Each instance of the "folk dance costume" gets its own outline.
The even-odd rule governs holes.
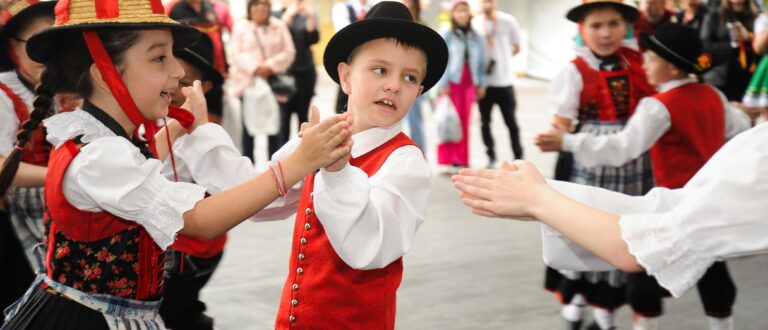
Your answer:
[[[46,210],[44,216],[45,273],[40,275],[21,299],[7,311],[3,329],[164,329],[163,322],[158,313],[164,285],[165,249],[174,241],[176,234],[184,225],[183,214],[204,197],[205,188],[189,183],[171,182],[161,175],[162,163],[154,158],[146,142],[128,136],[120,124],[99,108],[87,102],[80,109],[59,114],[45,120],[47,139],[55,148],[51,153],[45,187]],[[50,64],[61,36],[82,36],[84,44],[110,88],[121,89],[126,93],[113,94],[130,120],[136,125],[148,123],[138,110],[123,85],[95,30],[112,27],[157,28],[170,29],[174,35],[174,45],[183,48],[193,43],[200,34],[196,30],[183,26],[164,15],[160,1],[103,1],[71,0],[57,4],[56,21],[53,27],[35,35],[27,43],[27,52],[34,61]]]
[[[652,89],[647,83],[641,68],[642,63],[640,53],[632,49],[623,47],[611,58],[597,58],[588,48],[578,48],[578,56],[552,83],[550,96],[557,115],[579,121],[575,131],[596,136],[610,134],[621,131],[641,98],[652,93]],[[576,294],[581,294],[589,304],[611,311],[625,304],[625,292],[626,274],[617,270],[602,272],[560,272],[548,270],[544,288],[557,293],[563,304],[569,304]],[[646,153],[619,166],[591,166],[574,160],[570,171],[559,169],[568,174],[567,181],[600,187],[632,195],[642,195],[653,187],[653,179],[650,159]]]
[[[2,275],[4,280],[0,292],[0,311],[21,296],[28,285],[32,282],[35,273],[41,270],[41,264],[33,249],[42,242],[43,234],[42,220],[43,216],[43,186],[39,187],[21,187],[11,188],[6,196],[4,206],[8,215],[8,220],[3,219],[1,224],[5,247],[0,262],[15,271],[11,274]],[[0,44],[7,49],[0,56],[0,67],[4,72],[0,72],[0,155],[7,157],[14,148],[17,132],[22,129],[22,124],[29,118],[35,96],[33,84],[23,78],[15,50],[11,48],[11,39],[19,39],[18,35],[26,29],[25,25],[36,19],[47,18],[53,19],[53,9],[56,2],[38,3],[31,1],[17,1],[6,13],[10,15],[0,33]],[[23,150],[21,158],[23,163],[46,167],[51,146],[45,140],[45,130],[41,127],[33,132],[29,142]],[[56,97],[54,113],[60,112],[63,104],[60,97]]]
[[[641,100],[634,114],[622,131],[616,134],[597,136],[582,133],[563,136],[563,150],[573,152],[576,161],[587,166],[599,166],[604,165],[619,166],[649,150],[652,158],[653,170],[657,186],[672,189],[682,188],[722,145],[730,138],[750,127],[750,121],[747,115],[738,109],[731,108],[725,96],[710,85],[699,83],[693,78],[668,81],[657,87],[659,93]],[[674,24],[661,27],[655,36],[641,35],[641,42],[645,48],[658,54],[687,72],[700,73],[706,70],[696,62],[701,52],[701,46],[695,42],[697,36],[695,30]],[[729,318],[737,291],[724,262],[718,262],[709,268],[697,285],[706,315],[716,318]],[[644,274],[632,274],[629,290],[629,299],[634,311],[643,317],[652,318],[662,315],[662,297],[668,293],[659,286],[654,278]],[[690,62],[681,62],[680,57]],[[703,60],[704,66],[709,63]]]

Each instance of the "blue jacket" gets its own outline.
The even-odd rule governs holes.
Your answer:
[[[465,51],[464,32],[460,30],[453,31],[450,27],[440,31],[441,36],[445,39],[449,52],[449,57],[447,67],[445,72],[437,86],[441,88],[447,86],[449,81],[453,83],[460,83],[462,72],[465,60]],[[469,58],[470,70],[472,74],[472,80],[475,85],[479,87],[485,87],[487,84],[485,75],[487,63],[486,54],[486,43],[484,39],[476,33],[470,32],[467,36],[467,41],[466,43],[469,47]]]

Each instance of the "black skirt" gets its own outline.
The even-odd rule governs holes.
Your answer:
[[[109,330],[108,325],[102,313],[91,309],[79,303],[53,293],[49,293],[46,289],[41,288],[40,285],[36,285],[33,290],[28,300],[22,307],[14,317],[2,326],[2,330],[30,329],[41,330]]]

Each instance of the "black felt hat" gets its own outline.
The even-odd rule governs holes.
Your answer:
[[[444,73],[448,58],[448,50],[444,39],[434,30],[424,25],[415,22],[406,6],[399,2],[389,1],[382,1],[371,8],[367,13],[364,19],[351,24],[338,31],[331,39],[326,48],[323,59],[326,72],[335,82],[339,83],[338,67],[339,63],[348,61],[351,52],[357,47],[369,41],[382,38],[393,38],[406,43],[416,45],[424,51],[427,57],[427,66],[426,75],[422,83],[424,87],[423,93],[427,91],[437,83]]]
[[[695,29],[678,23],[667,23],[658,28],[653,35],[645,34],[641,34],[639,38],[640,44],[643,49],[652,51],[669,62],[683,70],[690,73],[700,74],[709,70],[712,66],[710,57],[703,50],[703,46],[698,34]]]
[[[6,23],[0,30],[0,45],[3,49],[0,52],[0,71],[5,71],[13,69],[16,64],[12,61],[9,53],[8,46],[10,39],[16,37],[19,31],[30,18],[48,15],[52,19],[54,16],[54,8],[57,2],[53,1],[40,2],[29,0],[20,0],[13,4],[4,14],[6,17]]]
[[[223,75],[212,65],[214,58],[213,41],[206,35],[202,33],[200,39],[192,46],[182,49],[178,49],[173,52],[175,56],[189,63],[200,70],[206,78],[211,80],[216,85],[221,85],[223,82]]]
[[[166,15],[161,0],[69,0],[59,2],[55,8],[55,14],[56,20],[53,26],[33,36],[27,43],[27,52],[31,59],[41,63],[45,61],[48,57],[56,54],[55,41],[64,33],[80,32],[90,30],[97,30],[101,28],[125,28],[148,29],[169,28],[173,34],[174,42],[173,48],[179,49],[191,46],[198,40],[200,32],[196,29],[173,20]]]
[[[568,11],[565,17],[569,20],[577,23],[583,20],[585,15],[591,10],[597,7],[604,6],[610,6],[616,8],[622,15],[626,19],[630,21],[634,21],[639,17],[639,12],[636,7],[633,6],[629,0],[583,0],[581,4]]]

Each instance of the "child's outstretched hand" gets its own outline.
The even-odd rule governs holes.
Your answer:
[[[182,87],[181,91],[186,98],[185,103],[180,107],[189,110],[196,117],[191,130],[193,130],[198,126],[208,123],[208,112],[207,105],[201,82],[199,80],[195,80],[192,86]]]
[[[565,132],[557,126],[553,125],[549,131],[542,133],[537,134],[534,139],[535,145],[539,147],[543,152],[560,151],[562,147],[563,140]]]
[[[316,108],[313,107],[310,116],[310,122],[306,125],[302,125],[302,140],[294,154],[303,159],[304,163],[314,170],[329,165],[350,152],[351,148],[351,143],[347,143],[351,136],[349,114],[343,114],[335,115],[323,121],[319,121],[319,114]]]
[[[503,162],[500,170],[484,169],[462,169],[459,174],[452,177],[454,185],[460,192],[460,196],[464,204],[470,207],[475,214],[491,217],[502,217],[518,219],[533,219],[533,214],[536,208],[542,205],[541,201],[546,200],[545,193],[552,190],[543,178],[534,165],[526,161],[516,161],[511,164],[507,162]]]

